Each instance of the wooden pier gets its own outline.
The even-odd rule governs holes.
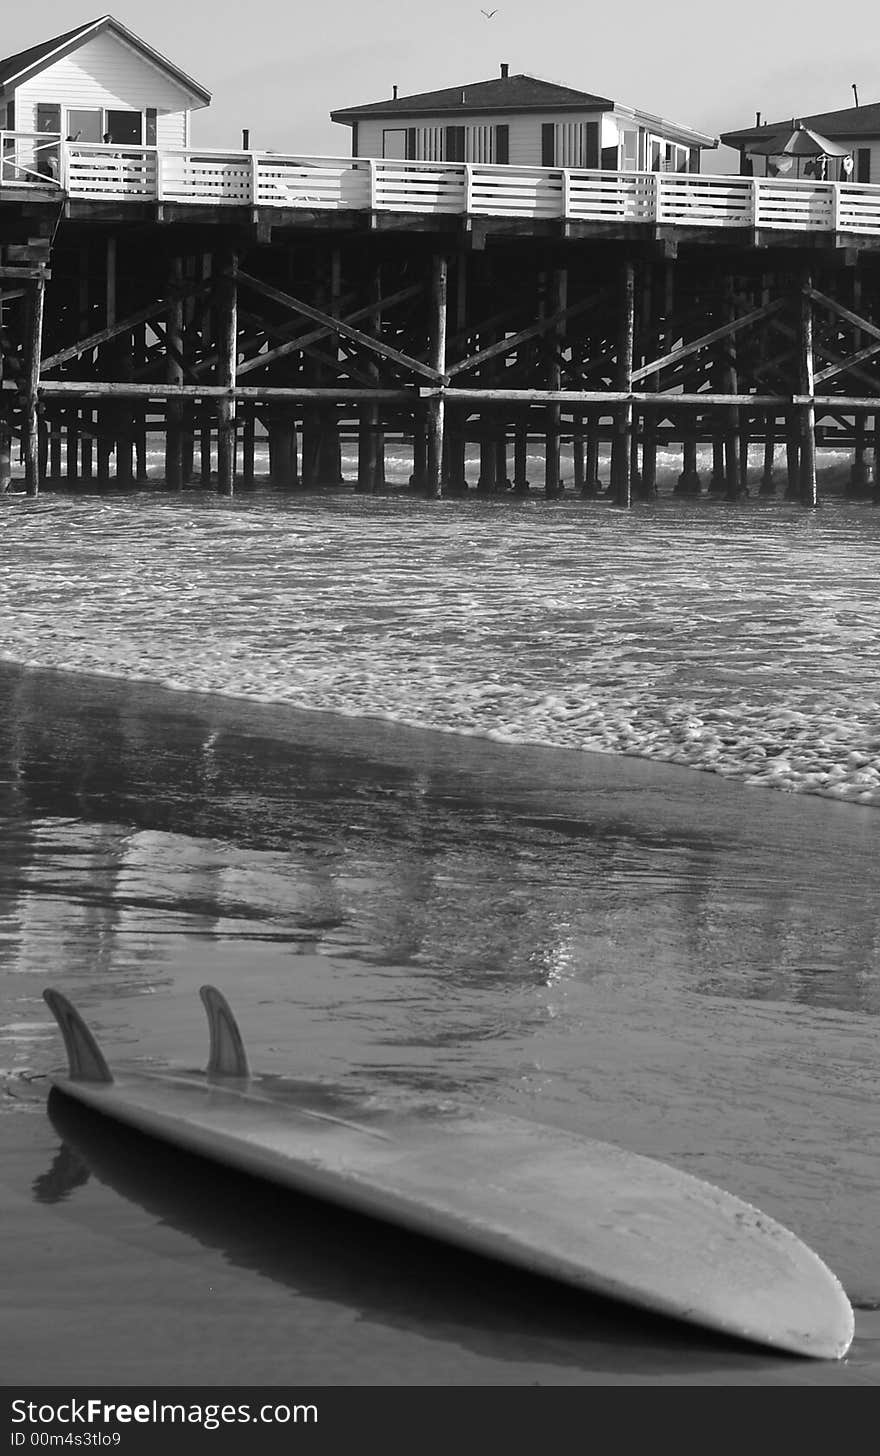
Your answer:
[[[272,482],[291,490],[340,480],[340,437],[357,440],[356,490],[371,493],[384,487],[383,436],[401,432],[412,442],[413,488],[430,495],[539,488],[551,499],[571,485],[582,496],[610,493],[621,506],[656,493],[658,449],[675,447],[682,463],[674,488],[683,493],[782,490],[809,506],[817,503],[816,450],[833,446],[851,451],[850,492],[880,500],[880,186],[775,179],[380,161],[72,144],[55,138],[58,177],[43,176],[36,157],[46,138],[0,132],[0,490],[21,470],[31,495],[47,480],[127,489],[146,483],[148,439],[163,438],[167,489],[209,484],[226,494],[254,481],[256,440],[266,433]],[[544,481],[527,482],[526,450],[537,437],[543,442]],[[560,446],[570,444],[573,481],[562,481]],[[710,444],[714,469],[701,479],[697,452]],[[479,446],[479,471],[467,478],[466,445]],[[786,447],[782,480],[773,470],[776,447]],[[600,462],[610,445],[610,478],[600,480]]]

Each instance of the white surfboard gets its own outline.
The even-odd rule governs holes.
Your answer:
[[[559,1129],[465,1109],[354,1122],[302,1104],[300,1093],[276,1080],[251,1077],[239,1029],[221,992],[205,986],[201,993],[209,1018],[211,1049],[207,1073],[154,1074],[130,1069],[112,1075],[90,1031],[69,1001],[55,990],[44,994],[65,1038],[70,1072],[52,1078],[59,1091],[118,1121],[194,1153],[296,1190],[599,1294],[781,1351],[822,1358],[842,1358],[855,1331],[852,1308],[840,1283],[816,1254],[784,1227],[733,1195],[659,1161]]]

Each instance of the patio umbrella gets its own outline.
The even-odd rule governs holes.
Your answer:
[[[777,132],[768,141],[748,144],[748,151],[754,154],[770,156],[788,155],[797,157],[810,156],[842,157],[850,154],[850,148],[833,142],[800,123],[794,122],[789,130]]]
[[[767,158],[766,167],[767,175],[827,178],[829,158],[847,158],[850,154],[850,148],[836,143],[798,122],[793,121],[789,130],[779,130],[766,141],[749,144],[748,152],[753,155],[762,155]],[[844,163],[844,174],[848,170]]]

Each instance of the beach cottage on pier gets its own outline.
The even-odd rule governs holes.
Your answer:
[[[32,168],[39,176],[51,178],[58,168],[58,148],[52,143],[61,136],[84,143],[101,143],[105,138],[118,146],[186,147],[189,143],[191,111],[209,105],[211,93],[108,14],[0,60],[0,132],[16,132],[15,167],[24,181]],[[11,142],[3,147],[5,170],[11,166]],[[30,147],[22,149],[22,136],[33,138]]]
[[[768,157],[767,148],[774,136],[788,134],[796,123],[845,149],[841,158],[829,157],[823,170],[826,179],[863,183],[880,182],[880,101],[829,112],[803,115],[799,118],[761,124],[759,112],[755,125],[722,134],[720,141],[740,152],[740,172],[744,175],[780,175],[777,156]]]
[[[331,120],[351,127],[353,156],[412,160],[460,162],[637,171],[699,172],[701,149],[717,147],[717,138],[604,97],[523,74],[510,75],[508,65],[502,64],[497,78],[399,98],[396,86],[390,99],[331,111]]]

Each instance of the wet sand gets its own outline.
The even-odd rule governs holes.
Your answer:
[[[1,857],[0,997],[6,1054],[0,1122],[0,1276],[4,1293],[3,1367],[7,1383],[379,1385],[872,1384],[880,1377],[880,1268],[876,1211],[880,1164],[875,1112],[878,1039],[875,923],[869,901],[880,823],[875,811],[754,789],[642,760],[523,750],[369,723],[3,667],[6,842]],[[205,1039],[195,989],[206,978],[225,986],[237,1003],[256,1067],[395,1095],[456,1095],[652,1153],[740,1193],[795,1229],[828,1260],[859,1307],[851,1356],[838,1364],[785,1359],[592,1300],[287,1196],[116,1132],[54,1098],[47,1111],[45,1073],[60,1051],[38,993],[49,980],[76,997],[98,1027],[109,1055],[199,1062]],[[257,904],[279,856],[298,891],[311,874],[336,907],[336,924],[312,902]],[[133,832],[159,838],[168,880],[129,881]],[[101,857],[83,858],[83,826],[101,838]],[[125,834],[127,858],[106,859],[114,834]],[[221,846],[225,880],[208,880]]]

